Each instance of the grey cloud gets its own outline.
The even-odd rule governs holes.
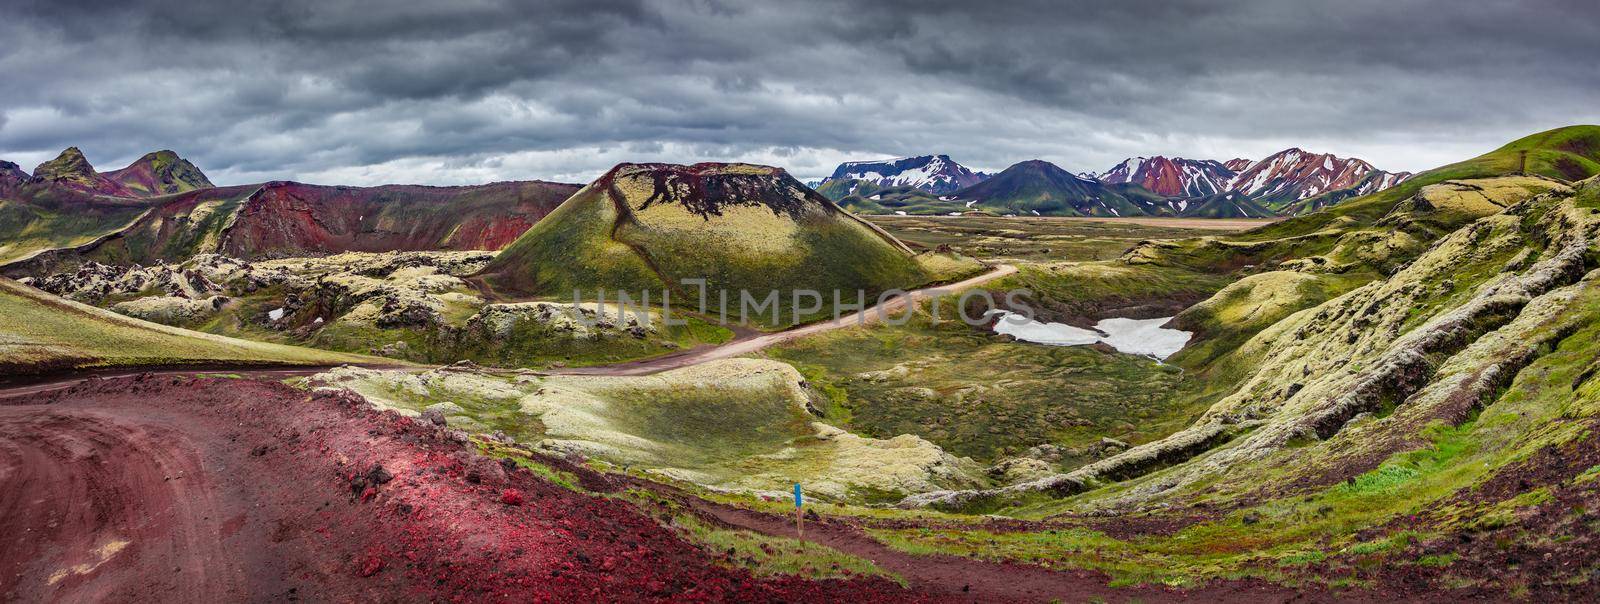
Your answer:
[[[1394,169],[1423,169],[1539,129],[1600,119],[1600,72],[1589,64],[1600,45],[1600,24],[1583,1],[1353,1],[1306,6],[1277,0],[983,3],[942,0],[796,3],[696,0],[677,2],[484,0],[397,4],[329,1],[184,3],[138,0],[88,3],[15,2],[0,30],[0,69],[12,84],[0,89],[0,156],[38,156],[77,144],[98,164],[115,165],[154,148],[175,148],[221,180],[333,175],[432,182],[595,175],[628,152],[677,162],[758,157],[797,165],[819,177],[829,162],[856,156],[941,152],[986,170],[1041,156],[1074,170],[1099,169],[1132,154],[1260,155],[1288,143],[1359,156]]]

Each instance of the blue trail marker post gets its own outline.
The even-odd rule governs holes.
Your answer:
[[[794,500],[796,511],[796,516],[797,534],[799,538],[803,539],[803,504],[804,506],[803,492],[800,483],[794,483]]]

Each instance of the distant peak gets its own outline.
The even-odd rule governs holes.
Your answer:
[[[78,147],[73,146],[65,149],[54,159],[41,163],[35,168],[33,176],[40,178],[58,179],[70,176],[94,176],[95,172]]]
[[[209,188],[214,186],[199,168],[170,149],[163,149],[146,153],[125,168],[105,173],[106,177],[126,187],[136,196],[147,196],[177,193],[196,189]]]
[[[1317,153],[1298,147],[1292,147],[1274,154],[1239,171],[1228,187],[1256,200],[1269,199],[1296,201],[1311,198],[1332,191],[1362,186],[1362,194],[1378,190],[1371,186],[1388,187],[1401,179],[1379,169],[1359,158],[1345,158],[1329,153]],[[1372,174],[1377,174],[1376,185],[1365,185]]]
[[[881,187],[911,187],[938,194],[944,194],[984,181],[985,175],[973,171],[955,161],[948,154],[930,154],[879,160],[854,161],[841,163],[828,180],[863,180]]]
[[[1221,191],[1225,182],[1234,175],[1235,171],[1214,160],[1198,160],[1174,156],[1155,155],[1128,158],[1105,172],[1091,177],[1107,184],[1133,183],[1160,195],[1171,197],[1194,197],[1210,195]]]
[[[1237,157],[1222,163],[1225,168],[1234,172],[1240,172],[1245,170],[1255,163],[1254,160],[1240,157]]]

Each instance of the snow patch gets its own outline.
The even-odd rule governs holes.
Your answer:
[[[1086,345],[1103,342],[1124,353],[1149,356],[1162,361],[1182,349],[1192,336],[1191,332],[1161,327],[1173,318],[1137,319],[1113,318],[1100,320],[1092,331],[1061,323],[1040,322],[1009,311],[990,311],[1000,315],[993,328],[995,333],[1012,336],[1021,341],[1060,346]]]

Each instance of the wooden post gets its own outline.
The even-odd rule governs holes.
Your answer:
[[[1519,150],[1519,166],[1518,175],[1526,175],[1527,171],[1526,167],[1526,163],[1528,151],[1526,150]]]

